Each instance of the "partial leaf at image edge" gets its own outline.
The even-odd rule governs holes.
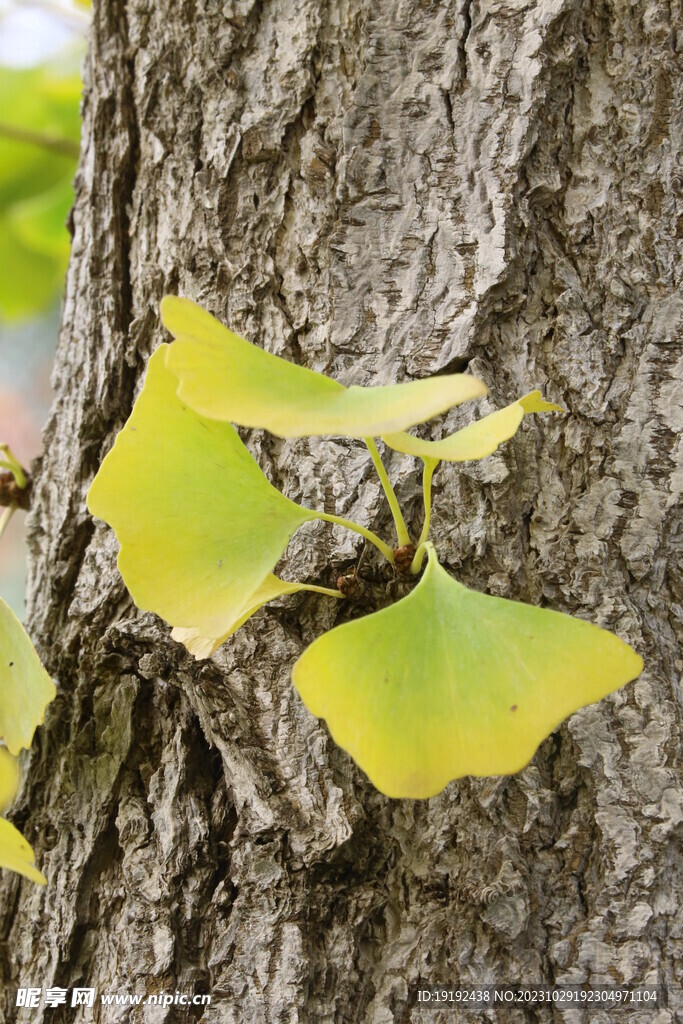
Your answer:
[[[168,348],[167,365],[179,381],[178,395],[186,404],[207,418],[232,422],[245,427],[263,428],[280,437],[335,435],[360,438],[371,437],[417,424],[466,401],[484,395],[487,389],[482,382],[467,374],[440,376],[412,382],[376,387],[345,386],[327,376],[297,365],[263,350],[230,331],[206,311],[188,299],[166,296],[161,303],[162,322],[176,339]]]
[[[35,730],[43,721],[47,704],[54,698],[56,691],[54,684],[42,664],[23,626],[8,605],[0,597],[0,738],[4,739],[10,752],[15,756],[22,747],[30,747]]]
[[[0,813],[4,812],[16,795],[21,779],[19,764],[15,756],[23,746],[28,748],[31,744],[36,727],[43,722],[46,706],[55,696],[56,688],[41,663],[28,635],[14,613],[0,597],[0,737],[8,745],[0,748]],[[39,884],[45,884],[45,878],[35,866],[33,849],[10,822],[0,817],[0,866],[17,872]]]
[[[30,845],[17,829],[6,819],[0,817],[0,866],[21,874],[37,884],[46,885],[46,878],[35,866],[35,855]]]
[[[124,580],[139,608],[157,613],[173,626],[196,631],[201,637],[219,639],[234,629],[248,602],[282,556],[295,530],[318,515],[293,503],[271,485],[230,424],[201,417],[177,398],[177,381],[166,365],[167,345],[162,345],[150,358],[144,384],[128,422],[124,425],[92,484],[87,499],[90,512],[113,527],[121,547],[117,562]]]
[[[22,874],[38,884],[45,884],[46,880],[40,871],[35,868],[33,849],[12,824],[0,817],[0,866]],[[20,784],[21,774],[18,762],[5,747],[0,747],[0,815],[4,812],[16,795]]]
[[[639,675],[643,661],[626,643],[607,631],[573,616],[471,591],[450,577],[437,561],[432,544],[428,545],[429,563],[422,578],[410,595],[388,608],[340,626],[318,638],[301,656],[293,668],[293,683],[310,712],[326,721],[333,739],[351,755],[381,793],[397,798],[430,798],[452,780],[466,775],[495,776],[515,773],[529,763],[540,743],[572,712],[597,701]]]
[[[18,760],[4,746],[0,746],[0,816],[4,813],[14,799],[18,791],[21,780],[21,773]]]
[[[404,432],[383,435],[385,443],[397,451],[427,459],[458,462],[479,459],[491,454],[504,442],[515,434],[525,414],[554,411],[565,412],[561,406],[543,400],[540,391],[536,390],[509,405],[478,420],[438,441],[425,440]]]

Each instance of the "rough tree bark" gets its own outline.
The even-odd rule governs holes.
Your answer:
[[[5,985],[87,985],[104,992],[209,991],[210,1008],[164,1011],[166,1020],[371,1022],[377,1024],[434,1019],[409,999],[418,982],[659,982],[675,997],[678,851],[674,838],[683,813],[676,775],[675,631],[681,591],[675,571],[676,433],[683,419],[675,394],[681,301],[676,295],[676,119],[681,107],[673,3],[614,0],[96,0],[84,100],[84,139],[76,186],[73,248],[55,376],[56,399],[37,476],[31,520],[30,629],[60,689],[27,763],[28,777],[13,817],[35,847],[48,887],[3,879],[1,962]],[[514,778],[456,781],[429,803],[381,797],[300,702],[290,683],[290,667],[305,645],[336,619],[388,603],[397,587],[369,550],[363,557],[366,596],[351,610],[308,594],[263,611],[209,662],[197,664],[171,641],[165,624],[135,609],[117,573],[113,533],[87,515],[83,499],[95,471],[129,413],[149,355],[164,338],[156,309],[167,292],[189,295],[263,347],[352,383],[374,384],[467,367],[490,384],[490,410],[538,386],[569,413],[528,422],[501,452],[479,463],[441,468],[436,480],[434,535],[445,564],[469,586],[591,618],[632,642],[647,661],[644,676],[613,697],[577,714],[546,741],[529,767]],[[316,439],[284,442],[256,432],[250,442],[266,472],[295,500],[350,516],[389,536],[391,519],[362,444]],[[297,534],[285,558],[286,575],[327,582],[362,556],[358,538],[320,524]],[[149,1020],[150,1009],[14,1010],[9,1019]],[[390,469],[413,527],[421,525],[420,476],[412,460],[394,455]],[[550,1020],[550,1012],[517,1009],[505,1020]],[[673,1021],[673,1008],[630,1020]]]

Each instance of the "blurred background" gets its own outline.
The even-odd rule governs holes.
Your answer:
[[[80,71],[89,19],[89,0],[0,0],[0,293],[0,441],[9,444],[18,460],[27,468],[40,449],[41,433],[51,401],[50,375],[56,342],[70,239],[66,224],[72,201],[72,182],[78,154],[80,127],[79,105],[81,90]],[[0,541],[0,594],[23,620],[26,565],[24,513],[16,511]]]

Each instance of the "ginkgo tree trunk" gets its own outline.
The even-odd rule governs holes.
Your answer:
[[[29,630],[59,691],[25,761],[26,781],[9,816],[31,844],[48,885],[3,877],[1,966],[7,1019],[142,1020],[149,1011],[112,1006],[16,1009],[13,995],[20,986],[93,988],[102,994],[209,993],[212,1005],[168,1007],[166,1020],[403,1022],[433,1019],[416,997],[418,986],[508,983],[658,984],[675,1000],[676,828],[681,819],[674,692],[680,580],[674,569],[679,352],[674,199],[678,110],[673,8],[661,0],[646,5],[399,0],[237,0],[221,4],[95,0],[83,106],[83,138],[72,221],[74,235],[54,381],[56,396],[32,488]],[[317,521],[296,531],[278,572],[328,588],[344,580],[348,603],[295,593],[260,611],[208,659],[196,662],[155,615],[137,611],[118,573],[114,532],[87,512],[84,496],[131,410],[151,354],[169,338],[158,315],[165,294],[184,295],[266,350],[349,385],[376,385],[468,371],[490,389],[478,411],[500,410],[537,388],[567,415],[528,417],[501,450],[479,461],[441,464],[434,477],[431,537],[449,574],[474,590],[565,612],[607,628],[631,644],[646,663],[639,680],[575,714],[544,742],[529,765],[514,776],[458,779],[432,800],[393,800],[381,795],[302,703],[291,682],[292,666],[308,645],[338,622],[389,606],[409,588],[361,537]],[[391,543],[393,518],[363,441],[241,432],[270,481],[297,504],[356,521]],[[421,476],[416,461],[387,446],[381,450],[412,536],[422,530]],[[469,419],[457,408],[443,418],[444,435]]]

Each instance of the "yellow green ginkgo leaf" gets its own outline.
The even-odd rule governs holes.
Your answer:
[[[340,435],[351,437],[371,437],[412,426],[465,401],[484,395],[487,389],[479,379],[463,374],[440,376],[412,382],[376,387],[347,387],[328,377],[266,352],[230,331],[207,312],[188,299],[166,296],[161,303],[161,320],[177,340],[168,348],[167,365],[179,381],[178,396],[196,411],[209,418],[230,421],[246,427],[264,428],[279,436]]]
[[[4,867],[20,873],[40,884],[45,884],[45,877],[34,867],[34,855],[30,846],[14,826],[4,819],[0,818],[0,867]],[[0,813],[3,813],[15,797],[19,787],[21,776],[18,761],[9,752],[6,747],[0,747]]]
[[[93,515],[112,525],[121,546],[118,562],[125,583],[139,608],[156,612],[174,626],[196,629],[202,636],[219,638],[232,629],[244,605],[282,556],[294,531],[318,515],[293,503],[271,485],[230,424],[203,418],[177,398],[177,381],[166,366],[165,344],[151,356],[143,388],[131,414],[102,465],[88,493],[88,506]]]
[[[334,740],[350,754],[380,791],[395,798],[428,798],[438,793],[450,780],[466,775],[493,776],[516,773],[529,762],[540,743],[573,711],[598,700],[638,676],[643,661],[626,643],[599,627],[564,614],[471,591],[451,578],[437,561],[432,544],[428,545],[429,562],[422,579],[410,595],[389,608],[340,626],[318,638],[299,659],[293,669],[293,683],[310,711],[326,720]]]
[[[46,884],[46,880],[42,873],[34,866],[35,856],[30,845],[16,828],[7,820],[0,818],[0,867],[7,868],[20,874],[39,884]]]
[[[35,729],[43,722],[46,706],[55,697],[56,689],[50,677],[43,667],[30,639],[24,628],[8,605],[0,597],[0,738],[4,740],[11,754],[17,755],[22,747],[30,747]]]
[[[10,754],[5,746],[0,747],[0,814],[3,814],[7,808],[12,802],[19,788],[21,777],[20,767],[17,759]]]
[[[339,598],[343,596],[340,592],[309,584],[284,581],[270,573],[244,605],[233,625],[219,638],[204,637],[198,630],[177,627],[172,630],[172,638],[183,645],[198,660],[208,658],[256,612],[265,604],[279,597],[305,590]]]
[[[496,450],[498,446],[515,434],[525,414],[552,411],[564,412],[561,406],[543,400],[540,391],[536,390],[509,405],[474,422],[439,441],[428,441],[405,432],[385,434],[382,440],[397,451],[426,459],[441,460],[457,462],[483,458]]]

